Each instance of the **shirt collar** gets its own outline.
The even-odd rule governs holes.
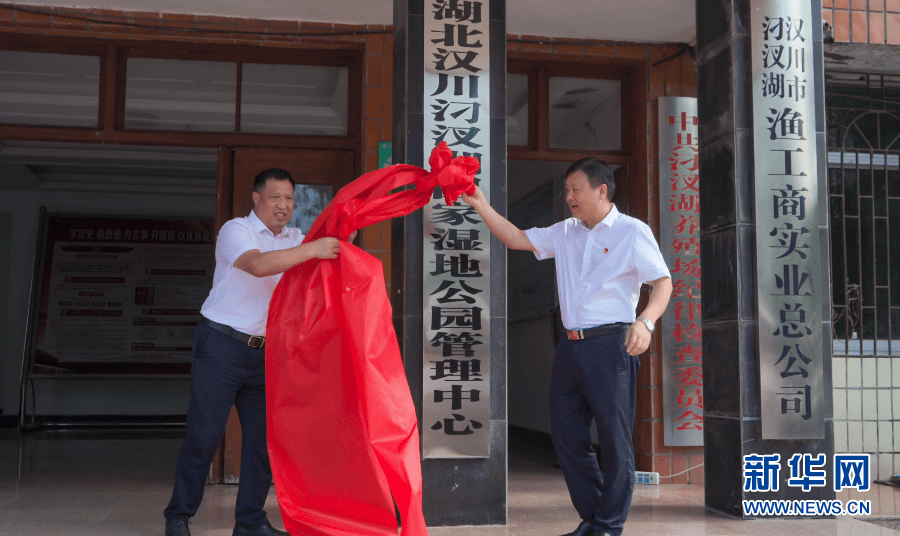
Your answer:
[[[255,212],[255,210],[251,210],[251,212],[248,217],[250,226],[255,232],[260,233],[267,232],[271,235],[274,235],[271,231],[258,217]],[[285,226],[279,235],[275,236],[276,238],[280,237],[287,236],[287,226]]]
[[[594,231],[603,224],[608,228],[611,228],[619,217],[620,213],[617,209],[616,205],[612,204],[610,210],[603,220],[596,225],[593,229],[588,229],[583,221],[579,219],[577,219],[579,225],[590,232]]]

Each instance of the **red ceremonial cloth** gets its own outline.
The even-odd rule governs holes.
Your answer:
[[[293,536],[323,536],[398,535],[394,500],[400,512],[404,536],[428,535],[422,512],[422,483],[417,418],[402,363],[380,261],[346,241],[352,231],[394,217],[406,215],[424,206],[432,198],[435,186],[440,186],[449,205],[465,192],[474,193],[473,178],[480,165],[474,157],[453,157],[444,142],[430,156],[431,173],[411,165],[396,165],[366,174],[343,188],[313,224],[304,243],[328,236],[341,238],[339,258],[331,260],[312,259],[286,272],[275,290],[269,308],[266,346],[266,372],[268,447],[280,509],[286,530]],[[389,194],[393,189],[412,184],[417,188]]]

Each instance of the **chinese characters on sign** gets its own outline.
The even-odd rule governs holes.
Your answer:
[[[659,152],[661,201],[660,205],[661,249],[672,274],[673,290],[670,305],[662,317],[663,402],[664,444],[668,446],[703,446],[703,385],[702,362],[700,238],[699,219],[698,122],[696,98],[664,97],[659,99]]]
[[[424,210],[424,293],[423,442],[423,458],[490,457],[490,236],[486,226],[476,212],[463,202],[447,207],[439,189]],[[425,3],[424,45],[424,159],[426,163],[433,147],[445,140],[455,156],[465,155],[477,158],[482,166],[475,179],[487,197],[490,190],[490,124],[489,1],[444,0]]]
[[[823,389],[822,302],[828,292],[821,284],[817,155],[816,150],[816,104],[812,55],[812,26],[821,22],[812,20],[809,2],[771,2],[759,2],[760,8],[753,10],[751,26],[755,161],[760,372],[762,433],[764,439],[815,439],[824,437]]]

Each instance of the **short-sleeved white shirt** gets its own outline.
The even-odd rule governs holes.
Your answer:
[[[263,253],[276,250],[285,250],[301,244],[304,236],[299,229],[286,227],[276,237],[257,216],[252,210],[248,217],[236,218],[225,223],[218,234],[215,253],[216,263],[212,290],[201,308],[201,314],[208,319],[231,327],[246,334],[262,336],[265,332],[269,302],[282,274],[258,278],[233,266],[234,262],[243,254],[252,250],[258,250]]]
[[[538,260],[555,258],[560,305],[563,323],[566,329],[583,329],[616,322],[634,323],[641,284],[671,276],[650,227],[639,220],[620,213],[614,205],[608,215],[592,229],[588,229],[581,220],[573,217],[546,228],[534,228],[524,231],[535,248]]]

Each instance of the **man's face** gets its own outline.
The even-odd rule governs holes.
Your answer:
[[[262,192],[253,191],[254,211],[259,219],[277,236],[291,219],[294,205],[293,190],[290,181],[286,180],[268,179],[265,188]]]
[[[592,188],[585,173],[579,170],[566,177],[566,201],[571,211],[573,216],[584,221],[596,223],[601,212],[600,201],[606,189],[606,185],[602,185],[596,188]]]

